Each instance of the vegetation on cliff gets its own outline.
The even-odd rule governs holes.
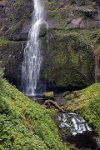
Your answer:
[[[66,88],[71,87],[83,87],[89,85],[94,82],[94,77],[95,71],[94,67],[95,63],[95,50],[97,46],[98,44],[99,46],[100,33],[100,29],[95,29],[94,31],[92,30],[50,30],[49,33],[49,38],[50,36],[49,43],[49,47],[48,49],[43,46],[43,50],[44,62],[45,62],[43,70],[43,78],[47,80],[48,84],[50,84],[51,87],[62,87]]]

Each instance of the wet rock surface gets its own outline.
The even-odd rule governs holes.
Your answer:
[[[99,19],[100,20],[99,16],[100,4],[98,2],[90,1],[81,0],[83,1],[74,0],[72,1],[66,0],[62,1],[58,0],[57,3],[55,0],[53,3],[48,1],[49,0],[46,0],[49,11],[49,15],[48,13],[49,18],[48,20],[52,19],[50,18],[54,18],[54,19],[56,23],[53,24],[52,28],[58,28],[56,27],[60,28],[66,26],[64,27],[71,28],[81,28],[79,29],[83,28],[85,29],[90,28],[88,29],[92,28],[96,28],[100,27],[100,23]],[[77,21],[80,16],[84,21],[81,22],[81,23]],[[77,22],[77,26],[75,22],[73,26],[73,24],[74,18]],[[93,23],[94,21],[94,25],[92,25]],[[58,22],[59,26],[57,24]],[[88,24],[89,22],[89,26]]]
[[[79,134],[84,134],[86,132],[92,132],[92,128],[90,127],[89,126],[85,120],[77,114],[75,113],[65,112],[63,113],[59,113],[58,116],[59,128],[67,128],[72,135],[75,136]]]
[[[93,130],[88,124],[85,119],[84,119],[77,114],[76,113],[66,112],[59,112],[58,115],[58,123],[60,130],[61,135],[63,139],[63,140],[75,145],[75,147],[79,149],[80,150],[99,150],[100,147],[99,142],[100,138],[98,137],[96,137],[96,135]]]

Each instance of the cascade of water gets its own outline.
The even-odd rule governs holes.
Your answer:
[[[32,19],[32,23],[31,28],[29,32],[28,39],[26,46],[24,50],[24,59],[22,65],[22,84],[23,92],[27,95],[34,95],[38,93],[36,93],[37,87],[37,83],[39,79],[40,70],[41,68],[42,58],[40,50],[40,43],[39,36],[40,28],[42,24],[47,24],[45,18],[46,14],[45,10],[44,1],[42,0],[33,0],[34,12],[33,10]]]
[[[69,129],[73,136],[74,135],[81,134],[85,132],[89,132],[92,131],[91,127],[89,127],[89,126],[85,120],[81,117],[79,116],[75,113],[69,113],[65,112],[67,113],[61,113],[58,115],[59,125],[60,128],[65,128]]]

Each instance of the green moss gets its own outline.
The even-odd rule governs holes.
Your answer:
[[[67,149],[65,145],[62,144],[58,134],[58,131],[56,126],[50,117],[46,109],[33,101],[32,101],[26,97],[20,92],[6,81],[0,78],[2,84],[0,84],[0,149],[3,150],[3,149],[8,150],[14,149],[15,150],[40,150],[40,149],[47,150],[62,150]]]
[[[28,20],[29,16],[30,17],[32,10],[32,3],[30,1],[24,0],[25,1],[21,0],[14,0],[16,1],[12,2],[12,5],[10,9],[11,13],[8,14],[7,17],[9,20],[13,20],[15,25],[15,22],[18,22],[23,19],[24,20]]]
[[[22,47],[20,42],[18,42],[9,40],[5,38],[0,37],[0,47],[9,46],[15,46],[17,51],[18,47],[21,51]]]
[[[8,45],[10,43],[15,43],[8,40],[9,39],[0,38],[0,46]]]
[[[97,84],[94,84],[87,88],[83,90],[78,92],[78,97],[76,98],[71,99],[68,104],[67,110],[69,110],[74,111],[79,113],[88,120],[92,127],[93,126],[95,128],[96,132],[100,135],[100,83],[95,83]]]
[[[7,39],[3,39],[5,38],[0,37],[0,45],[1,51],[4,51],[9,54],[10,54],[12,51],[14,56],[15,53],[18,54],[18,57],[22,49],[22,45],[21,42],[11,41]],[[1,57],[1,60],[3,60],[2,66],[4,66],[5,60],[6,62],[8,61],[4,59],[6,58],[5,57]],[[9,52],[8,53],[8,51],[9,51]],[[2,53],[3,55],[3,52]]]
[[[66,26],[66,20],[63,16],[64,12],[66,11],[65,8],[58,8],[55,6],[59,5],[59,2],[55,0],[53,1],[45,0],[45,3],[47,4],[45,4],[47,8],[48,12],[48,18],[51,18],[55,21],[60,25],[61,25],[61,28],[65,28]],[[67,16],[67,11],[66,14]]]
[[[44,47],[44,62],[46,62],[45,68],[43,74],[44,78],[51,84],[57,87],[65,87],[78,86],[83,87],[90,84],[94,81],[94,55],[93,48],[95,47],[92,47],[90,39],[86,36],[82,34],[78,31],[68,30],[55,30],[51,31],[50,29],[50,35],[49,48],[46,52]],[[92,73],[92,74],[90,73],[91,71]]]
[[[48,112],[52,119],[55,121],[57,120],[57,116],[58,110],[56,109],[48,109]]]
[[[18,9],[19,8],[24,4],[22,3],[26,3],[26,0],[22,1],[24,0],[16,0],[13,6]]]

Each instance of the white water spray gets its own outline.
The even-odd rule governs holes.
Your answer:
[[[34,95],[38,93],[36,93],[37,87],[37,83],[39,79],[40,72],[42,60],[42,58],[40,50],[40,43],[39,36],[40,28],[42,24],[47,24],[45,20],[46,13],[45,10],[44,1],[42,0],[33,0],[33,4],[34,10],[32,16],[32,23],[31,28],[29,32],[28,39],[26,46],[24,50],[24,60],[22,66],[22,84],[23,92],[27,95]]]
[[[75,136],[75,135],[79,134],[83,134],[85,132],[91,132],[92,130],[92,129],[87,123],[84,119],[75,113],[69,113],[65,112],[67,113],[61,113],[58,115],[59,127],[62,128],[67,128],[71,133],[71,134]]]

